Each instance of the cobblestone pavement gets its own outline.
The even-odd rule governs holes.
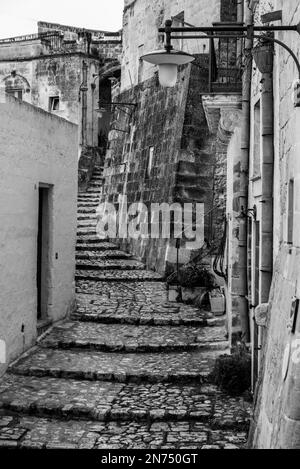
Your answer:
[[[52,348],[73,348],[121,352],[163,352],[174,351],[195,350],[203,348],[209,349],[214,348],[226,349],[227,343],[225,339],[223,327],[200,330],[196,328],[180,326],[182,327],[163,326],[161,327],[122,325],[114,324],[108,325],[102,324],[65,322],[67,323],[56,327],[53,331],[43,343],[44,346]]]
[[[144,449],[238,449],[244,445],[247,432],[239,430],[214,430],[204,423],[196,422],[157,422],[153,423],[141,422],[110,422],[102,423],[90,421],[80,422],[75,420],[67,421],[34,417],[30,416],[26,417],[5,416],[0,422],[0,429],[1,433],[0,446],[13,448],[17,447],[31,449]]]
[[[242,399],[226,396],[212,384],[211,374],[216,356],[229,352],[223,318],[215,318],[209,313],[188,305],[169,302],[167,288],[161,276],[144,268],[143,264],[121,250],[117,244],[101,240],[95,235],[96,212],[101,190],[101,171],[97,170],[88,191],[78,195],[78,240],[76,254],[77,271],[76,280],[77,307],[71,318],[53,327],[39,344],[13,364],[0,382],[0,447],[17,448],[145,449],[236,449],[245,447],[251,406]]]

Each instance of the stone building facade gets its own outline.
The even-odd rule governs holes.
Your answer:
[[[101,133],[105,124],[97,113],[101,84],[100,80],[103,73],[119,64],[121,49],[121,32],[111,33],[100,31],[95,31],[49,23],[39,22],[37,34],[0,40],[0,86],[7,92],[25,101],[79,125],[79,142],[82,147],[94,147],[101,146]]]
[[[252,438],[253,445],[257,448],[300,448],[300,373],[299,350],[300,326],[299,322],[300,278],[299,256],[300,238],[300,193],[299,136],[300,110],[293,105],[293,88],[295,80],[299,79],[296,66],[291,56],[280,47],[275,46],[273,78],[273,133],[272,137],[274,148],[272,167],[273,175],[273,183],[270,189],[273,193],[273,229],[270,237],[266,231],[262,233],[260,244],[262,251],[271,243],[273,247],[273,259],[270,296],[266,300],[265,296],[269,283],[264,265],[265,259],[261,256],[260,267],[263,275],[260,275],[260,302],[268,302],[266,322],[259,326],[259,345],[262,349],[258,365],[260,369],[256,390],[256,404]],[[278,1],[258,3],[257,9],[282,10],[282,25],[294,25],[300,23],[300,6],[298,1]],[[288,45],[299,58],[300,51],[299,35],[295,32],[284,32],[277,35],[278,39]],[[254,79],[253,90],[253,98],[252,125],[255,129],[255,107],[260,100],[268,106],[268,102],[262,95],[268,93],[267,83],[263,83],[261,93]],[[261,207],[257,220],[263,224],[266,216],[264,209],[265,203]],[[265,165],[264,148],[262,144],[261,165]],[[254,187],[251,191],[250,203],[255,202]],[[268,186],[263,185],[263,193],[268,192]],[[264,108],[261,112],[262,126],[264,117]],[[262,143],[266,137],[265,131],[262,135]],[[256,323],[260,325],[258,317]]]
[[[211,61],[208,41],[176,41],[175,47],[194,53],[197,58],[193,65],[181,68],[178,83],[174,89],[164,89],[159,85],[156,68],[145,63],[140,58],[144,53],[163,47],[163,36],[158,33],[158,29],[168,18],[173,17],[173,25],[189,23],[210,25],[215,22],[238,21],[238,3],[227,0],[203,1],[200,6],[193,1],[155,1],[150,3],[144,0],[125,1],[123,28],[123,46],[121,83],[112,93],[116,102],[128,104],[115,107],[113,116],[105,165],[104,199],[115,204],[119,210],[120,195],[126,196],[128,204],[142,202],[148,206],[152,203],[180,204],[197,202],[204,204],[204,226],[205,247],[210,246],[212,250],[217,247],[223,235],[224,225],[226,182],[226,139],[222,143],[222,133],[214,124],[216,118],[206,101],[215,94],[221,95],[235,106],[240,93],[239,84],[235,87],[220,73],[215,78],[213,91],[209,80]],[[200,242],[193,250],[187,249],[186,240],[182,239],[179,246],[175,239],[161,239],[126,239],[123,243],[145,261],[149,267],[164,273],[172,272],[176,263],[186,264],[204,247]],[[223,70],[237,70],[237,42],[228,43],[227,52],[235,53],[234,58]],[[215,41],[217,64],[221,70],[223,57],[219,43]],[[219,115],[219,108],[215,106],[215,113]]]
[[[7,365],[33,345],[39,335],[51,324],[66,317],[73,310],[75,299],[75,285],[74,281],[75,265],[77,170],[78,126],[29,104],[8,96],[5,102],[0,102],[0,223],[1,227],[0,240],[1,289],[0,294],[0,375],[6,371]]]
[[[241,293],[240,271],[241,219],[247,220],[247,260],[248,272],[246,276],[248,288],[247,302],[252,356],[252,383],[255,400],[254,415],[249,443],[250,447],[263,449],[300,448],[300,417],[299,384],[300,380],[299,355],[299,242],[300,238],[299,195],[299,108],[294,106],[295,95],[294,90],[295,83],[299,77],[296,65],[291,55],[280,46],[267,43],[260,44],[255,40],[254,45],[250,105],[249,142],[249,159],[246,188],[242,184],[241,154],[247,143],[243,131],[245,116],[242,110],[238,111],[239,117],[234,125],[227,152],[228,169],[227,173],[228,263],[228,315],[231,331],[236,332],[240,331],[239,314],[239,300]],[[299,1],[261,0],[245,2],[245,9],[250,6],[255,24],[296,25],[300,20]],[[285,42],[299,58],[300,41],[297,31],[275,33],[275,38]],[[248,205],[241,210],[237,200],[244,190],[248,195]],[[274,17],[265,16],[273,11]]]

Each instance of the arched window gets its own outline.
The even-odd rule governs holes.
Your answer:
[[[17,98],[18,99],[22,100],[25,93],[29,93],[30,91],[30,87],[29,83],[26,79],[26,78],[19,75],[14,71],[13,70],[10,75],[3,80],[4,84],[5,93],[13,96]]]

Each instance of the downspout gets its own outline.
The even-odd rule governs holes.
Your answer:
[[[238,202],[240,214],[246,214],[248,207],[249,166],[250,148],[250,113],[251,93],[252,71],[252,58],[253,38],[251,33],[245,41],[244,57],[245,63],[242,84],[243,89],[242,94],[242,112],[241,135],[240,172],[239,202]],[[242,333],[242,339],[245,343],[250,341],[249,307],[248,296],[248,248],[247,244],[248,238],[248,221],[247,216],[239,216],[239,264],[238,268],[239,272],[238,284],[239,304],[239,309]],[[249,7],[248,0],[244,0],[244,21],[246,26],[253,26],[253,12]]]
[[[93,148],[94,146],[94,126],[95,108],[94,110],[95,102],[95,96],[96,84],[94,83],[91,84],[92,96],[92,100],[91,117],[91,134],[92,140],[91,144]]]
[[[273,188],[274,166],[274,119],[273,86],[273,59],[267,62],[270,64],[270,70],[262,74],[262,88],[261,95],[262,117],[262,189],[261,212],[261,231],[262,249],[260,270],[261,282],[261,303],[268,303],[272,280],[273,272]],[[268,44],[269,53],[273,58],[273,47]]]
[[[82,143],[82,146],[86,146],[87,140],[87,93],[88,89],[87,80],[87,74],[88,68],[87,64],[84,60],[83,62],[82,69],[83,76],[83,80],[81,88],[82,96],[82,135],[81,139]]]

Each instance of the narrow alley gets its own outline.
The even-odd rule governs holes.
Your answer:
[[[143,264],[120,250],[116,245],[99,240],[96,236],[96,210],[100,197],[102,182],[102,168],[97,168],[87,191],[78,195],[78,209],[77,270],[76,274],[77,308],[71,319],[61,322],[46,334],[36,347],[12,365],[0,384],[0,446],[11,448],[78,448],[82,449],[145,448],[155,449],[180,448],[228,449],[245,447],[251,405],[240,399],[224,395],[212,384],[210,376],[215,357],[228,351],[223,318],[213,318],[209,313],[201,312],[195,307],[167,302],[166,285],[158,274],[145,270]]]

